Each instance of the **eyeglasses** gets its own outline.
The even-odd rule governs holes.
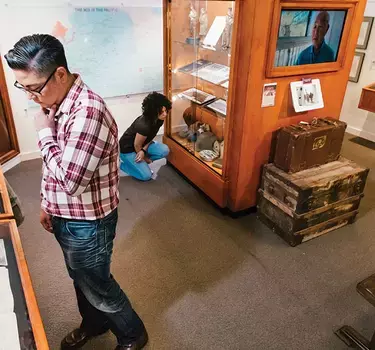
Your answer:
[[[58,69],[55,69],[50,75],[45,82],[40,88],[33,90],[28,89],[26,88],[21,84],[17,81],[14,84],[15,87],[25,92],[37,97],[40,96],[42,91],[48,83],[56,71]]]

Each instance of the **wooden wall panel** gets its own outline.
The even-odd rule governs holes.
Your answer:
[[[232,97],[233,119],[243,125],[243,129],[234,127],[232,132],[229,150],[229,156],[231,162],[238,163],[238,169],[230,172],[229,177],[229,205],[232,210],[237,211],[256,205],[256,194],[262,165],[268,162],[273,131],[283,126],[298,122],[302,120],[310,121],[314,117],[330,116],[335,118],[339,118],[344,97],[350,69],[366,3],[365,0],[355,2],[354,16],[345,54],[343,60],[343,68],[335,72],[310,74],[303,77],[319,78],[321,83],[325,107],[319,110],[301,113],[295,113],[293,109],[289,83],[295,81],[300,80],[302,76],[293,76],[273,78],[266,78],[267,59],[269,38],[273,17],[273,10],[276,5],[275,1],[252,0],[241,2],[239,25],[237,40],[239,45],[249,42],[250,48],[241,50],[237,53],[236,61],[237,71],[244,72],[247,76],[236,74],[232,88],[235,92]],[[261,104],[263,83],[277,82],[276,106],[272,107],[262,108]],[[318,3],[318,1],[305,2],[307,9],[309,3]],[[246,81],[246,94],[242,90]],[[325,3],[339,3],[341,2],[326,1]],[[252,30],[248,27],[252,23]]]

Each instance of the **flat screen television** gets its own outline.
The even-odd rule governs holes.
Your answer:
[[[305,65],[321,63],[336,62],[341,42],[345,22],[347,15],[347,10],[328,10],[324,9],[320,10],[299,9],[299,10],[288,9],[281,11],[276,50],[274,61],[274,67],[281,67]]]

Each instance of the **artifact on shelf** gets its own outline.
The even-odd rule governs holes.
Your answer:
[[[223,165],[223,159],[221,158],[217,158],[212,164],[213,167],[218,169],[222,169]]]
[[[223,159],[224,155],[224,139],[220,144],[220,159]]]
[[[217,153],[219,156],[220,154],[220,147],[221,143],[217,140],[216,140],[213,145],[213,151]]]
[[[192,130],[190,130],[188,135],[187,138],[190,142],[196,142],[197,138],[197,132],[196,132]]]
[[[204,36],[207,34],[208,28],[208,18],[207,11],[205,8],[201,8],[200,13],[199,24],[200,22],[200,30],[199,34],[200,36]]]
[[[179,131],[178,136],[179,134],[179,137],[183,138],[187,138],[189,134],[190,131],[187,127]]]
[[[198,59],[200,60],[193,61],[193,62],[179,68],[178,69],[179,72],[186,73],[188,74],[196,71],[206,66],[207,65],[212,64],[212,62],[204,59]]]
[[[212,63],[204,66],[196,70],[191,72],[190,74],[199,78],[215,84],[219,85],[229,79],[230,72],[230,68],[228,66],[216,63]]]
[[[206,103],[210,102],[216,98],[216,96],[207,93],[198,89],[194,88],[191,88],[182,92],[180,95],[185,98],[190,100],[200,105]]]
[[[228,10],[226,17],[224,30],[222,36],[222,48],[224,49],[228,49],[231,47],[231,43],[232,29],[234,20],[233,11],[231,7],[229,7]]]
[[[197,134],[200,135],[205,132],[210,132],[211,130],[211,128],[209,124],[203,123],[198,122],[197,125]]]
[[[192,107],[187,107],[183,113],[183,118],[187,126],[189,127],[195,123],[196,122],[196,118],[194,113]]]
[[[186,42],[189,44],[193,45],[199,43],[200,38],[197,35],[196,27],[197,27],[198,18],[198,14],[194,7],[194,6],[191,2],[190,7],[189,17],[190,27],[189,25],[190,34],[191,36],[186,39]]]
[[[201,152],[199,151],[206,150],[212,150],[213,148],[214,143],[217,139],[217,137],[211,132],[204,132],[197,136],[196,144],[195,145],[196,151]]]
[[[206,105],[206,107],[224,116],[226,116],[227,108],[227,103],[225,100],[221,99],[218,99]]]
[[[203,150],[199,152],[199,156],[205,161],[207,162],[211,162],[219,157],[219,155],[215,152],[211,150]]]
[[[213,21],[210,28],[207,33],[202,43],[203,48],[211,50],[216,51],[216,47],[219,40],[222,36],[225,27],[226,21],[226,16],[216,16]]]

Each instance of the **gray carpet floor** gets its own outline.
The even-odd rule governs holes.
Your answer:
[[[236,220],[225,216],[170,167],[165,165],[160,171],[157,180],[146,183],[137,182],[128,177],[121,178],[121,203],[119,209],[119,223],[113,259],[113,273],[131,300],[134,307],[144,320],[150,336],[150,341],[146,349],[160,350],[209,349],[257,350],[268,349],[346,349],[345,345],[332,332],[343,324],[351,324],[367,336],[371,335],[375,325],[375,308],[356,293],[356,283],[375,272],[375,152],[365,147],[349,142],[347,136],[343,148],[343,155],[371,169],[359,217],[355,223],[293,248],[258,221],[254,213]],[[21,164],[6,173],[7,178],[21,199],[26,216],[24,224],[19,228],[34,287],[51,349],[58,349],[61,338],[80,322],[72,285],[64,266],[62,255],[53,235],[43,231],[38,221],[41,164],[38,159]],[[83,349],[115,349],[115,337],[109,333],[89,342]]]

